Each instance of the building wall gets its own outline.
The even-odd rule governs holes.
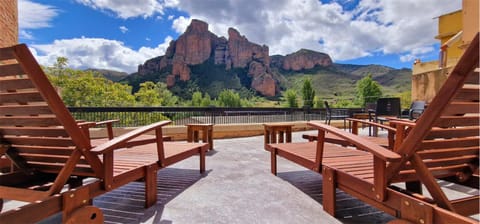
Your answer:
[[[442,15],[438,18],[438,34],[435,38],[439,39],[442,45],[444,44],[451,38],[463,29],[463,16],[462,9],[458,11]],[[463,52],[459,47],[460,47],[462,43],[461,41],[457,41],[448,48],[447,55],[448,60],[452,59],[454,60],[459,58]]]
[[[463,12],[463,23],[462,48],[465,48],[471,41],[479,31],[479,11],[480,5],[479,0],[465,0],[462,2]]]
[[[0,0],[0,47],[5,47],[13,45],[18,43],[18,15],[17,0]]]
[[[446,14],[439,17],[438,25],[439,31],[438,35],[435,38],[439,39],[443,44],[461,30],[463,30],[462,38],[454,44],[448,48],[447,63],[443,68],[439,68],[439,62],[435,61],[415,63],[412,68],[412,100],[422,100],[430,102],[439,90],[463,53],[473,38],[479,31],[479,0],[462,0],[462,10]]]

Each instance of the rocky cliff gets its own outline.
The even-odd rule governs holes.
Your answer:
[[[317,66],[327,67],[332,65],[332,60],[328,54],[318,52],[306,49],[302,49],[294,53],[284,56],[278,55],[272,57],[272,66],[280,68],[284,70],[296,71],[300,71],[306,69],[311,69]]]
[[[166,73],[166,82],[168,87],[172,87],[176,85],[178,81],[187,81],[191,79],[192,71],[192,66],[203,64],[210,60],[213,61],[214,65],[224,66],[226,73],[230,70],[240,68],[246,71],[248,78],[243,80],[248,80],[245,87],[254,89],[263,96],[275,96],[279,91],[279,82],[271,72],[271,66],[282,68],[284,70],[289,70],[298,71],[304,69],[308,69],[318,66],[330,66],[332,62],[329,56],[325,54],[308,50],[301,50],[290,55],[277,57],[276,56],[274,62],[269,55],[269,50],[268,46],[251,43],[248,39],[233,28],[229,28],[228,33],[228,39],[224,37],[219,37],[212,33],[208,29],[208,24],[202,21],[194,19],[183,34],[176,40],[172,41],[164,55],[146,61],[143,65],[139,65],[138,70],[138,76],[146,75],[154,73]]]

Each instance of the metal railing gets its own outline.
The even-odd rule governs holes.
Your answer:
[[[89,121],[98,121],[114,119],[118,119],[121,121],[114,124],[118,127],[128,127],[141,126],[163,120],[171,120],[173,125],[184,125],[190,123],[207,123],[220,124],[243,123],[262,123],[273,122],[296,121],[324,120],[326,115],[325,109],[295,108],[232,108],[210,107],[70,107],[69,109],[75,119]],[[332,108],[333,115],[349,115],[362,110],[358,108]]]

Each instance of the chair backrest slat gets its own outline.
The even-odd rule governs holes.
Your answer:
[[[429,134],[424,140],[428,140],[438,138],[459,138],[473,136],[477,135],[479,130],[476,126],[471,126],[473,127],[454,128],[456,127],[450,128],[435,128],[431,130]]]
[[[456,138],[437,139],[431,140],[426,140],[422,141],[422,144],[420,148],[423,150],[428,149],[442,149],[446,148],[463,147],[467,147],[479,145],[479,143],[480,137],[476,136],[468,136],[470,137]]]
[[[0,117],[0,125],[3,126],[31,126],[35,127],[36,126],[40,127],[45,126],[58,126],[62,124],[56,119],[56,117],[50,115],[46,115],[44,116],[4,116]]]
[[[39,92],[35,90],[29,90],[31,91],[13,92],[1,92],[0,95],[0,104],[11,103],[16,103],[22,105],[29,103],[41,102],[45,102],[43,98]]]
[[[10,76],[15,75],[24,74],[24,72],[20,65],[18,64],[9,64],[1,65],[0,63],[0,77]]]
[[[4,79],[0,79],[0,91],[11,91],[21,89],[31,89],[35,88],[35,87],[31,80],[27,78],[6,78]]]
[[[6,135],[2,138],[12,144],[21,145],[26,145],[47,146],[60,146],[65,147],[74,146],[74,145],[71,139],[67,137],[46,137],[18,136],[10,136]]]
[[[478,114],[480,111],[480,103],[478,102],[461,102],[455,101],[448,105],[445,109],[443,115],[449,116],[453,115],[457,115],[471,113]]]
[[[479,92],[479,87],[478,85],[476,86],[472,86],[464,87],[458,91],[454,99],[458,101],[478,101],[480,100],[480,96],[477,94],[475,94]]]
[[[0,134],[1,143],[10,147],[7,152],[16,164],[22,164],[22,169],[53,173],[59,173],[66,165],[68,159],[76,148],[89,148],[88,141],[78,127],[45,75],[24,44],[0,49]],[[82,157],[76,166],[81,169],[81,173],[91,176],[95,176],[90,166]],[[66,130],[67,123],[70,130]]]
[[[479,82],[480,84],[480,74],[478,69],[474,71],[473,70],[472,74],[470,74],[467,78],[464,83],[467,84],[471,84],[478,85]]]
[[[14,116],[15,115],[22,116],[51,114],[52,113],[47,104],[39,104],[37,105],[28,105],[8,106],[0,106],[0,115],[6,115],[6,116],[10,115]]]
[[[471,126],[478,126],[479,122],[480,116],[476,115],[472,115],[468,116],[443,116],[438,119],[437,120],[434,125],[435,127],[439,127],[446,128],[450,127]]]
[[[13,146],[18,153],[27,153],[38,154],[59,155],[71,155],[71,154],[74,149],[73,147],[69,147],[51,146],[42,146],[22,145],[13,145]]]
[[[480,146],[477,145],[477,146],[449,148],[444,149],[424,150],[423,150],[417,153],[424,159],[436,159],[454,157],[469,155],[477,155],[479,150]]]
[[[59,127],[21,127],[9,126],[5,126],[1,128],[1,134],[4,135],[25,136],[32,136],[57,137],[68,137],[68,135],[63,128]]]

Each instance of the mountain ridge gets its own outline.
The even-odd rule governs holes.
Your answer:
[[[208,30],[208,23],[194,19],[183,34],[176,40],[172,40],[164,54],[147,60],[142,64],[138,66],[138,72],[129,75],[120,81],[133,86],[134,91],[138,89],[138,85],[143,81],[165,82],[172,92],[184,98],[188,98],[190,93],[197,90],[208,93],[215,98],[221,90],[229,88],[239,91],[253,91],[260,96],[269,97],[278,97],[283,89],[292,88],[292,79],[299,78],[304,75],[315,76],[325,74],[329,76],[329,80],[319,79],[329,83],[326,90],[316,91],[326,93],[330,90],[334,92],[334,85],[337,81],[349,91],[353,88],[356,81],[369,74],[392,93],[409,90],[411,73],[410,69],[397,69],[381,65],[359,65],[334,63],[328,54],[308,49],[302,49],[286,55],[274,55],[270,56],[268,46],[250,42],[234,28],[228,28],[228,37],[219,37]],[[320,83],[319,89],[327,86]],[[349,83],[348,87],[343,82]]]

